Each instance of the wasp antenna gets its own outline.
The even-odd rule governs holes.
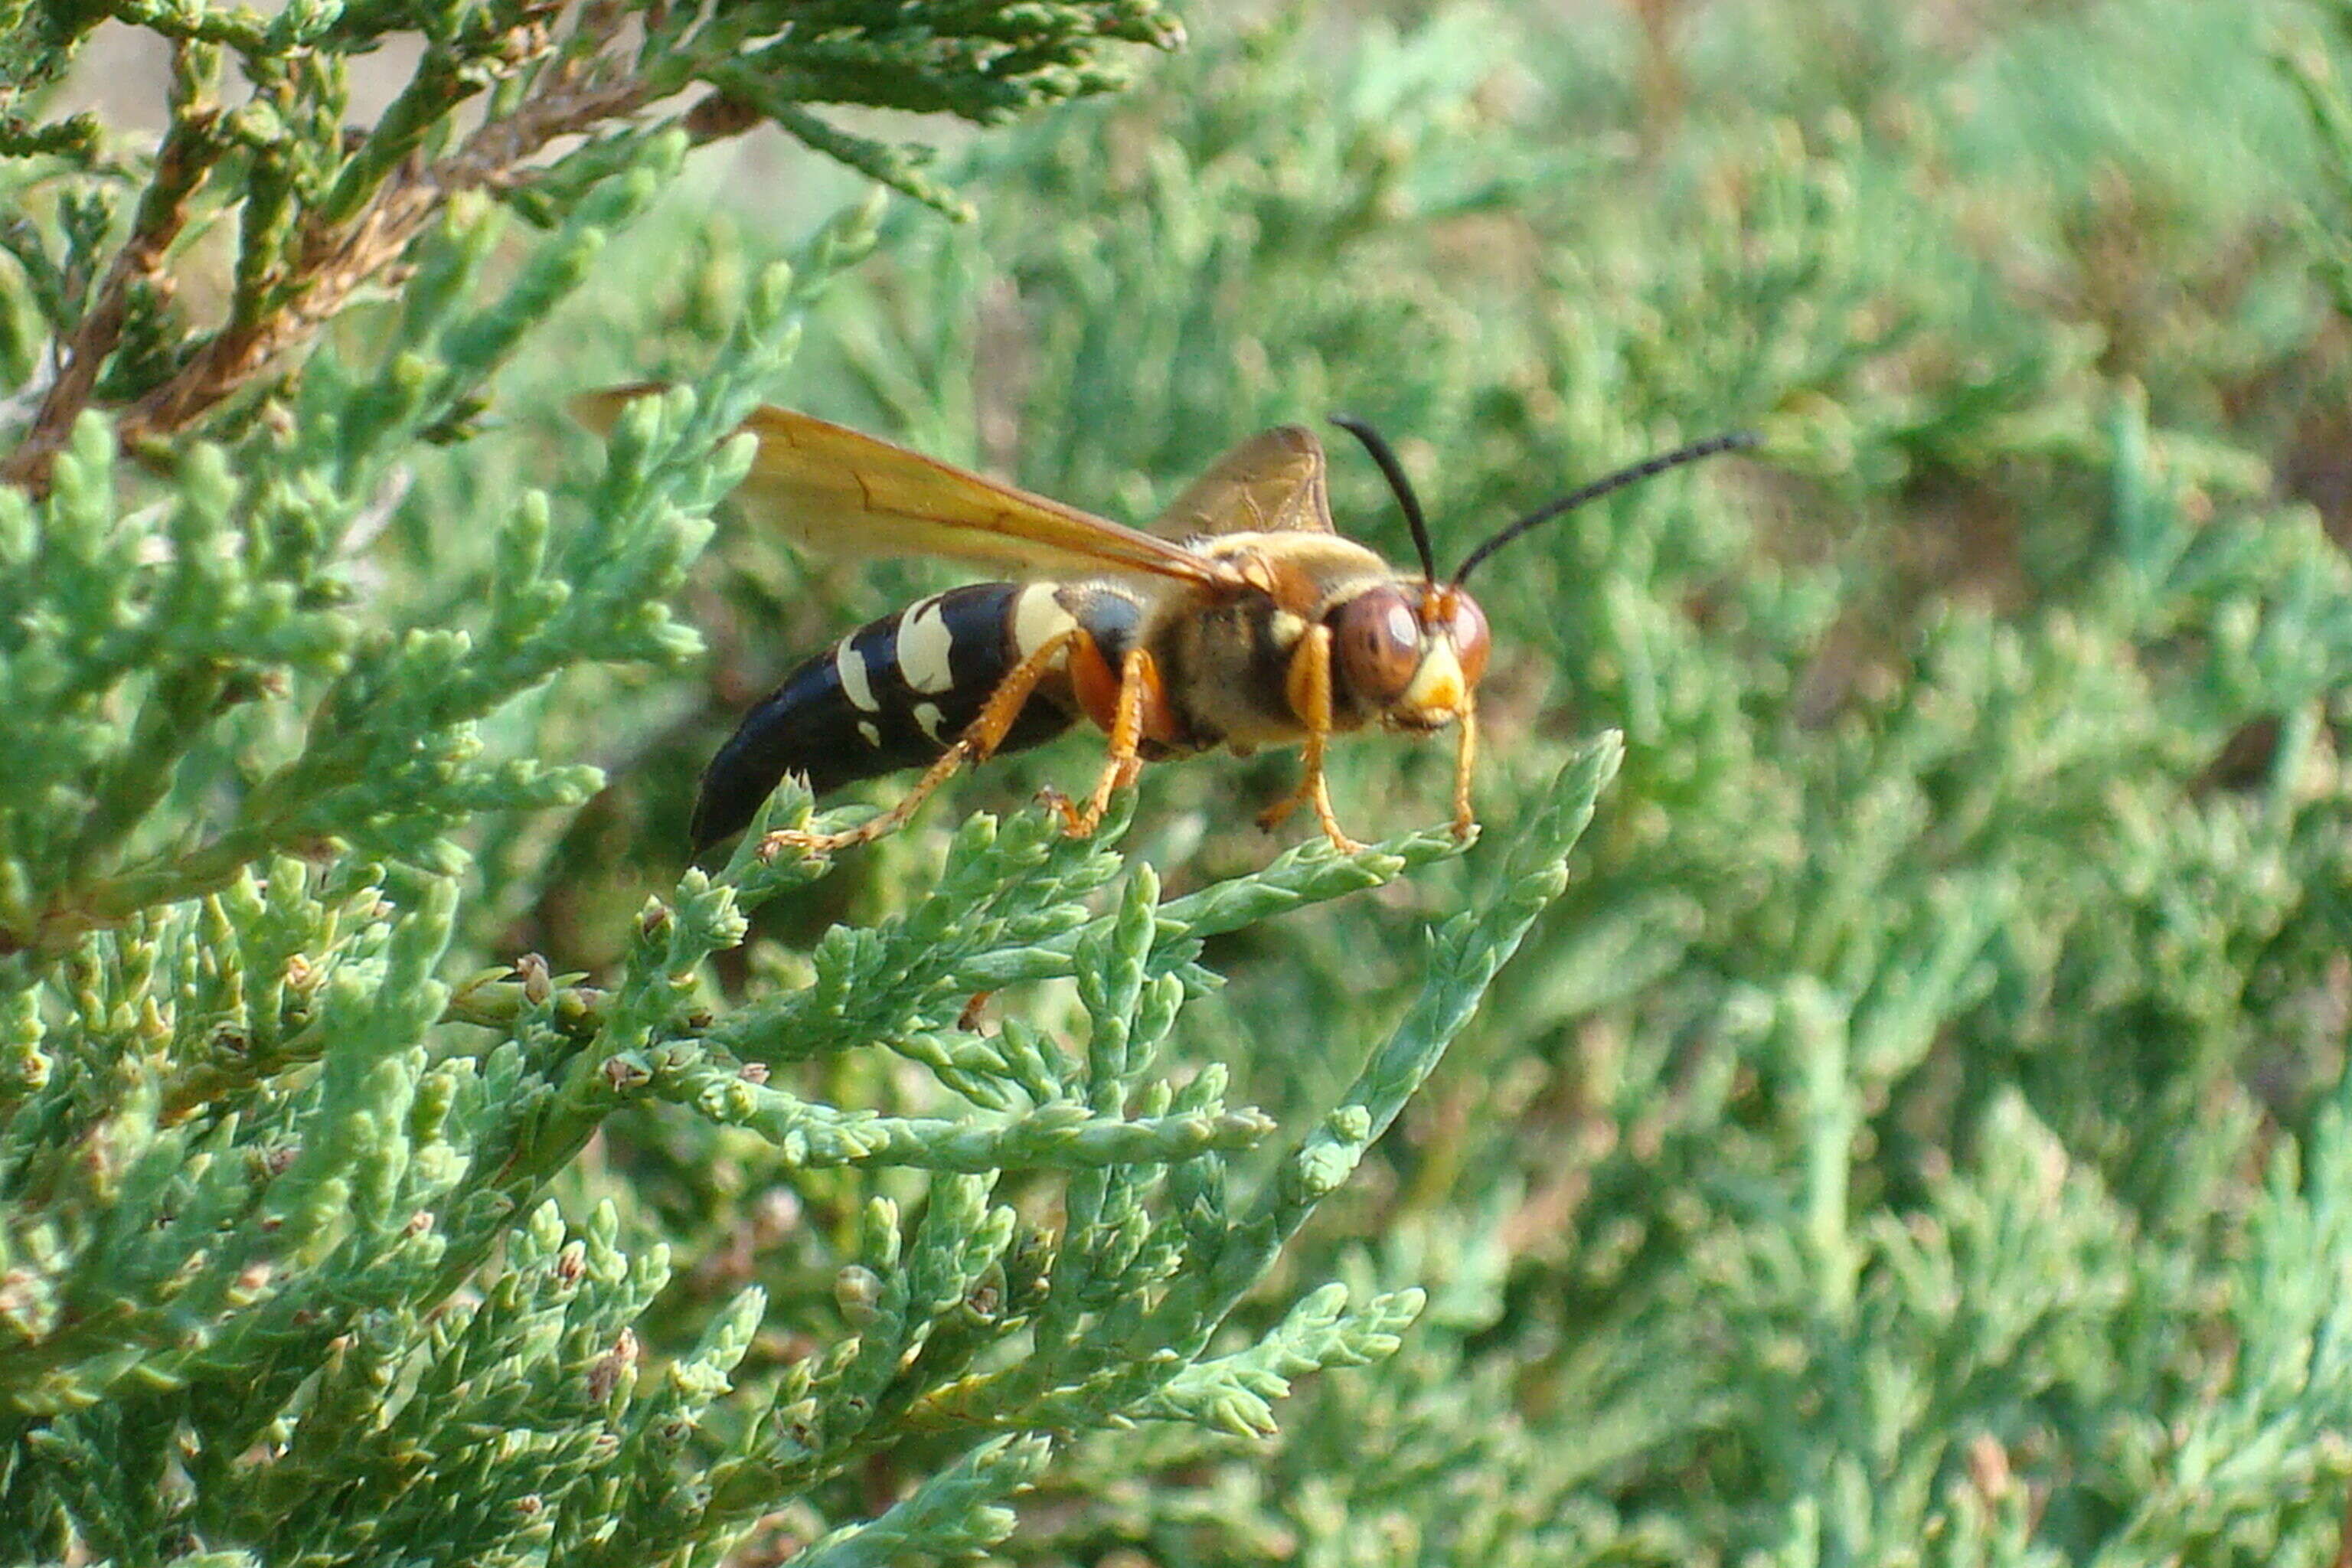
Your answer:
[[[1459,587],[1476,566],[1496,552],[1534,528],[1596,499],[1674,468],[1729,450],[1750,448],[1759,445],[1762,438],[1754,432],[1723,433],[1661,454],[1597,479],[1511,523],[1474,549],[1453,575],[1452,584]]]
[[[1365,447],[1384,475],[1406,517],[1427,581],[1434,584],[1436,577],[1433,549],[1423,509],[1398,458],[1381,435],[1370,423],[1345,414],[1329,415],[1329,423],[1354,435]]]

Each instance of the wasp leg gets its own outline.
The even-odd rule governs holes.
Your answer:
[[[759,853],[769,858],[786,847],[821,854],[878,839],[901,827],[938,789],[963,767],[984,762],[1004,739],[1041,680],[1085,634],[1071,628],[1048,638],[1006,673],[974,720],[894,806],[848,830],[823,835],[791,828],[770,833],[762,842]]]
[[[1281,825],[1301,803],[1310,805],[1328,839],[1340,854],[1353,854],[1366,847],[1341,830],[1330,805],[1324,770],[1324,757],[1332,725],[1331,633],[1328,626],[1315,625],[1301,640],[1287,679],[1293,708],[1307,731],[1300,783],[1292,795],[1265,810],[1258,818],[1261,827],[1270,830]]]
[[[1096,831],[1115,791],[1133,784],[1140,772],[1139,746],[1145,731],[1145,706],[1159,700],[1159,679],[1156,663],[1146,649],[1133,647],[1122,658],[1108,741],[1108,757],[1085,807],[1077,807],[1055,791],[1044,792],[1045,802],[1061,816],[1066,832],[1072,837],[1088,837]]]
[[[1466,690],[1462,699],[1455,763],[1453,830],[1457,840],[1467,843],[1474,835],[1477,826],[1472,805],[1471,788],[1477,742],[1475,708]]]

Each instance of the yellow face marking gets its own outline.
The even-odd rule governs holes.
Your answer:
[[[912,710],[914,718],[926,735],[934,742],[944,743],[940,731],[944,717],[940,709],[934,703],[923,702],[915,705]]]
[[[869,721],[860,721],[857,725],[857,731],[869,746],[879,748],[882,742],[881,735],[877,727]]]
[[[900,671],[909,687],[919,693],[940,693],[950,689],[956,682],[951,662],[952,639],[937,598],[923,602],[905,614],[898,629],[896,647]]]
[[[1449,638],[1440,636],[1432,641],[1411,684],[1394,706],[1402,716],[1452,717],[1460,713],[1467,688],[1455,651]]]

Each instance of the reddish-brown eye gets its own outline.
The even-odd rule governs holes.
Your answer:
[[[1362,701],[1382,706],[1402,696],[1421,665],[1423,647],[1420,622],[1406,594],[1396,586],[1382,586],[1361,593],[1339,606],[1328,619],[1333,631],[1337,685]]]
[[[1465,593],[1457,589],[1450,591],[1448,627],[1465,685],[1474,689],[1482,677],[1488,659],[1490,640],[1487,622],[1477,604]]]

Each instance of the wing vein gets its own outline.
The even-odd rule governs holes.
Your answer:
[[[1079,577],[1109,573],[1156,575],[1223,590],[1243,584],[1235,569],[1153,533],[1140,531],[814,416],[768,405],[756,410],[741,427],[759,442],[752,468],[734,498],[742,511],[805,548],[835,554],[930,557],[1024,576]],[[575,414],[593,427],[606,432],[629,401],[656,388],[635,385],[589,394],[573,401]]]

